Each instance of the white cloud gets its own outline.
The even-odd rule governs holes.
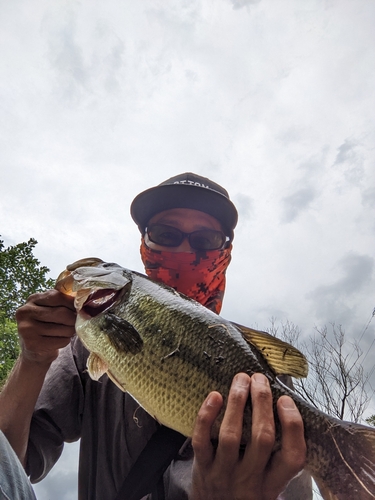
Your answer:
[[[34,490],[38,500],[70,500],[77,498],[78,478],[78,459],[79,443],[72,443],[70,444],[65,444],[64,450],[57,466],[54,467],[46,478],[41,482],[33,485]]]
[[[293,222],[298,216],[302,211],[307,210],[316,197],[316,194],[313,188],[307,186],[296,191],[283,199],[282,201],[284,213],[282,217],[282,221],[288,223]]]
[[[308,335],[316,324],[341,320],[354,332],[361,331],[373,309],[374,187],[374,85],[375,77],[373,33],[375,5],[365,0],[259,2],[242,0],[187,0],[177,4],[171,0],[89,2],[70,0],[17,0],[0,4],[0,37],[2,52],[0,67],[1,120],[0,125],[0,232],[8,245],[36,237],[38,257],[55,277],[68,263],[91,254],[140,271],[139,234],[129,215],[129,206],[136,193],[182,171],[195,171],[224,185],[239,208],[239,217],[223,315],[241,323],[266,328],[272,316],[293,321]]]
[[[353,303],[353,297],[365,296],[367,294],[371,294],[371,286],[373,282],[374,258],[368,255],[360,255],[355,253],[351,253],[346,255],[338,261],[337,266],[340,276],[337,280],[330,284],[324,284],[319,286],[307,294],[307,298],[313,301],[316,312],[316,317],[321,321],[336,322],[345,325],[351,325],[353,314],[355,310],[355,303]]]

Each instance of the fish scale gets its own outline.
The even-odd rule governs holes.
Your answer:
[[[88,369],[91,376],[97,380],[105,372],[123,390],[127,391],[157,420],[187,436],[191,436],[196,416],[205,396],[214,389],[224,396],[224,407],[212,430],[212,437],[217,438],[231,382],[235,374],[242,371],[251,374],[259,371],[268,377],[275,407],[277,399],[286,393],[293,398],[303,418],[307,449],[306,468],[314,478],[325,500],[370,500],[375,498],[375,429],[354,423],[341,421],[317,410],[282,384],[275,375],[288,374],[296,377],[307,376],[306,361],[301,353],[291,346],[265,333],[234,324],[208,310],[196,302],[159,283],[114,264],[103,263],[100,259],[89,259],[72,264],[57,278],[56,289],[75,297],[77,316],[76,331],[82,342],[90,352]],[[243,442],[249,441],[251,428],[251,402],[249,398],[245,409],[243,429]],[[276,430],[276,448],[280,446],[280,424],[275,411]]]
[[[161,326],[159,307],[150,307],[149,301],[144,305],[139,297],[143,291],[134,284],[132,292],[125,305],[121,304],[113,310],[118,316],[126,315],[127,319],[136,329],[144,339],[144,356],[130,359],[126,375],[122,368],[113,373],[117,380],[122,375],[128,382],[128,391],[153,415],[151,408],[160,408],[159,412],[154,414],[158,421],[166,425],[171,425],[180,432],[186,435],[191,435],[197,413],[205,397],[214,389],[218,390],[226,397],[230,383],[236,372],[249,370],[249,358],[252,354],[247,344],[232,325],[218,322],[218,316],[213,314],[206,319],[194,318],[195,303],[189,303],[190,314],[187,314],[185,307],[180,311],[176,308],[166,307],[163,316],[163,322]],[[144,357],[146,357],[153,376],[146,395],[142,394],[146,384],[140,382],[140,378],[145,378]],[[145,315],[151,321],[156,322],[144,327],[144,313],[146,306],[148,309]],[[238,336],[236,343],[228,336],[228,329]],[[243,356],[238,348],[239,341],[243,344]],[[211,352],[211,357],[207,358],[203,352]],[[220,356],[224,359],[218,363],[214,360]],[[161,395],[167,400],[161,405]],[[245,430],[248,439],[248,425]],[[174,342],[169,341],[169,337],[173,338]],[[225,349],[225,357],[221,356]],[[145,379],[149,381],[148,374]]]

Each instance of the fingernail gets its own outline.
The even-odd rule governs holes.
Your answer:
[[[236,375],[234,379],[234,384],[235,384],[240,387],[245,387],[245,388],[249,387],[250,381],[249,376],[243,373],[240,373]]]
[[[263,375],[259,373],[255,373],[252,378],[253,378],[254,381],[260,384],[267,384],[267,378]]]
[[[289,397],[283,397],[281,400],[281,406],[286,409],[296,409],[296,406],[293,400]]]
[[[217,407],[219,406],[219,402],[218,398],[216,394],[212,393],[211,395],[210,393],[206,400],[206,405],[212,407]]]

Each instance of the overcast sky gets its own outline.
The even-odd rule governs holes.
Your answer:
[[[334,322],[342,325],[350,338],[360,338],[368,369],[374,366],[374,311],[375,185],[374,150],[375,68],[375,3],[371,0],[186,0],[100,1],[94,0],[14,0],[0,3],[0,160],[0,231],[6,247],[35,237],[38,242],[35,253],[54,278],[71,261],[93,255],[141,272],[139,234],[129,215],[129,205],[137,193],[183,171],[194,171],[225,186],[240,211],[222,316],[244,324],[264,329],[270,326],[270,318],[296,323],[307,337],[317,327]],[[48,479],[36,487],[39,499],[69,500],[75,496],[76,449],[73,444]],[[368,411],[375,413],[375,404]]]

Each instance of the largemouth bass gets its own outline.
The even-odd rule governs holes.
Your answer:
[[[79,261],[69,266],[58,278],[56,288],[64,293],[75,297],[75,305],[77,312],[76,333],[90,353],[87,364],[89,375],[97,381],[105,372],[119,388],[130,393],[146,411],[161,423],[189,437],[192,433],[197,413],[205,397],[213,390],[219,391],[226,400],[233,377],[239,372],[253,373],[262,372],[269,379],[274,401],[284,394],[291,396],[303,417],[307,447],[306,468],[317,483],[325,500],[369,500],[375,498],[375,428],[338,420],[315,409],[281,383],[276,375],[288,374],[294,377],[307,376],[307,362],[303,355],[292,346],[268,334],[232,323],[217,315],[193,300],[164,285],[153,281],[143,275],[123,268],[118,265],[93,258]],[[245,410],[243,430],[243,443],[249,439],[251,427],[251,403],[249,400]],[[212,432],[212,438],[216,439],[224,409]],[[275,412],[277,432],[277,446],[280,446],[280,426]]]

